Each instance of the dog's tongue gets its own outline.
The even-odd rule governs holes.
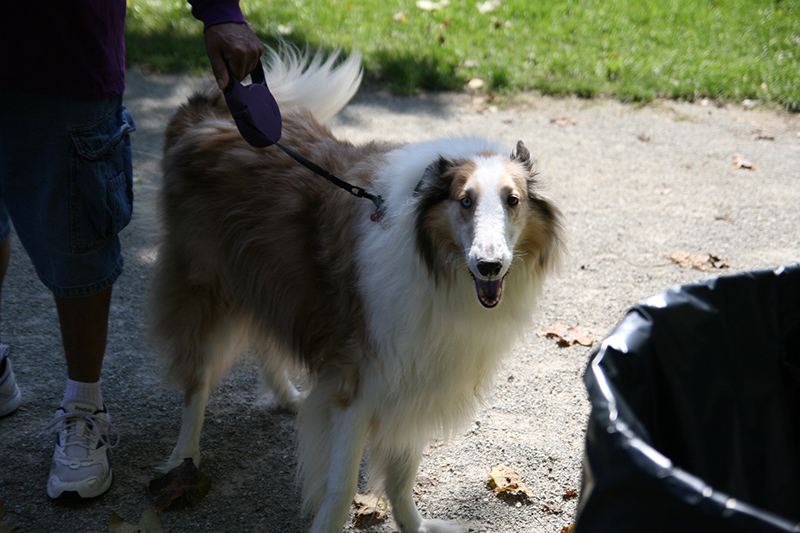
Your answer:
[[[487,308],[493,308],[500,302],[502,294],[503,283],[503,279],[491,280],[482,280],[475,278],[475,286],[478,298],[482,305]]]

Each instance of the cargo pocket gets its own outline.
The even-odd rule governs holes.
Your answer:
[[[115,236],[130,222],[133,204],[133,184],[130,133],[136,129],[130,112],[122,105],[115,112],[93,125],[70,130],[73,149],[71,166],[70,193],[70,245],[73,253],[83,253],[99,247]]]

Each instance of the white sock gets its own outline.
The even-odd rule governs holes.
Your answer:
[[[74,381],[68,378],[64,397],[62,403],[62,407],[72,401],[88,401],[95,404],[100,410],[103,406],[101,390],[101,381],[89,383]]]

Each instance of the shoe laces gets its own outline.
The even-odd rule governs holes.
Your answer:
[[[94,434],[102,444],[113,449],[119,444],[119,437],[112,423],[94,413],[76,412],[66,412],[56,416],[41,430],[40,434],[56,427],[63,437],[61,444],[65,451],[72,446],[85,449],[87,455],[94,450],[93,439]],[[107,439],[112,432],[114,439]],[[62,421],[64,426],[58,427]]]

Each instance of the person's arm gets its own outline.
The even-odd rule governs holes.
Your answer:
[[[193,16],[204,23],[205,44],[213,73],[221,90],[229,84],[229,76],[226,66],[226,61],[230,64],[232,71],[240,80],[255,68],[263,53],[264,46],[246,22],[239,6],[239,0],[188,0],[192,7]]]

